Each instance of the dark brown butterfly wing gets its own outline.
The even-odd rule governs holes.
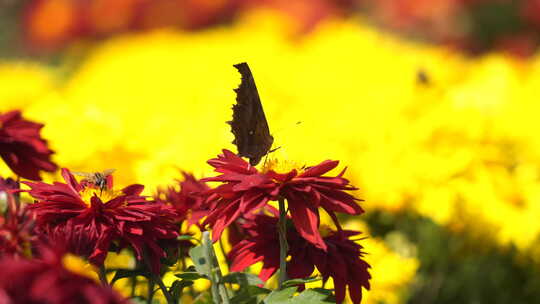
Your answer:
[[[233,120],[229,122],[232,132],[236,138],[233,142],[237,147],[239,156],[250,158],[250,165],[254,166],[258,164],[263,156],[269,152],[274,140],[270,133],[267,121],[262,106],[253,76],[247,63],[240,63],[233,66],[241,73],[241,83],[239,87],[233,90],[237,93],[236,99],[236,103],[233,107]]]

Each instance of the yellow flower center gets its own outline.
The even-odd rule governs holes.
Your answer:
[[[91,205],[91,199],[93,196],[97,196],[102,202],[106,202],[111,200],[120,195],[121,195],[121,191],[116,191],[112,189],[102,189],[94,187],[85,187],[80,193],[80,195],[83,201],[89,206]]]
[[[264,163],[262,169],[260,170],[264,173],[265,173],[271,170],[277,173],[287,173],[295,169],[299,172],[302,172],[305,168],[306,167],[301,165],[297,162],[288,160],[279,160],[275,158],[268,158]]]
[[[98,272],[97,268],[76,255],[71,254],[67,254],[62,257],[62,264],[64,268],[73,273],[86,277],[90,278],[97,282],[99,282]]]

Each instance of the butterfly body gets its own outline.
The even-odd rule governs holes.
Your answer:
[[[269,129],[252,73],[247,63],[241,63],[233,66],[241,73],[241,83],[239,87],[234,90],[236,93],[236,103],[233,107],[233,117],[232,121],[228,122],[231,126],[231,130],[235,137],[234,143],[237,147],[239,156],[245,157],[249,158],[250,164],[253,166],[257,165],[260,161],[270,150],[274,140],[270,133]]]

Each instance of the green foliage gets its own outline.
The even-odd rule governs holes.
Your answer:
[[[225,283],[233,283],[241,285],[241,286],[254,285],[264,284],[264,282],[257,276],[253,274],[247,273],[234,272],[224,276],[222,281]]]
[[[199,274],[208,277],[212,276],[211,275],[212,267],[205,254],[205,248],[201,245],[194,247],[189,250],[189,254],[194,264],[196,270]]]
[[[296,292],[297,291],[297,287],[289,287],[281,290],[277,290],[270,293],[263,303],[266,304],[288,304],[290,299],[291,299]]]
[[[175,276],[181,279],[192,281],[203,278],[207,278],[206,276],[202,275],[197,272],[191,271],[186,271],[186,272],[175,274]]]
[[[301,293],[297,296],[291,299],[290,304],[305,304],[318,303],[323,304],[328,303],[328,304],[336,302],[330,290],[319,288],[315,289],[308,289]]]
[[[202,292],[202,293],[198,295],[195,299],[193,304],[214,304],[214,302],[209,292]]]
[[[110,285],[114,285],[115,282],[120,279],[127,278],[138,277],[136,276],[150,277],[150,276],[147,270],[139,269],[133,269],[135,270],[129,269],[120,269],[116,270],[115,274],[110,283]]]
[[[142,297],[133,297],[131,298],[130,299],[130,303],[135,304],[148,304],[148,300]],[[153,299],[152,304],[160,304],[158,300],[154,300]]]
[[[273,291],[268,297],[264,299],[263,303],[266,304],[324,304],[335,303],[335,299],[334,299],[330,290],[320,288],[314,289],[308,289],[302,292],[296,296],[294,296],[297,291],[297,287],[288,287],[281,290]]]
[[[198,242],[200,241],[191,235],[181,235],[177,237],[177,240],[180,241],[193,241]]]
[[[182,295],[182,293],[184,288],[192,286],[195,282],[188,280],[175,280],[169,289],[169,291],[173,297],[175,299],[179,299]]]
[[[231,299],[231,303],[246,304],[256,304],[261,302],[262,298],[271,292],[271,290],[264,288],[252,285],[242,286],[237,292]]]
[[[181,279],[176,281],[171,288],[170,292],[175,295],[179,295],[184,287],[184,281],[192,281],[202,278],[206,278],[212,280],[212,297],[198,299],[195,303],[203,304],[212,303],[222,303],[215,300],[223,301],[224,294],[221,289],[218,293],[216,285],[221,287],[225,284],[237,284],[241,286],[230,299],[230,303],[239,304],[316,304],[335,303],[330,290],[320,289],[308,289],[296,295],[299,288],[293,285],[299,285],[320,280],[317,276],[303,279],[295,279],[284,282],[285,288],[273,291],[259,286],[263,284],[259,277],[253,274],[247,273],[234,272],[222,277],[216,276],[216,270],[219,266],[208,259],[212,254],[212,244],[203,240],[202,244],[192,248],[189,253],[194,263],[194,267],[185,272],[174,275]]]
[[[323,278],[314,276],[314,277],[305,278],[299,279],[293,279],[285,281],[283,284],[284,287],[289,287],[303,284],[310,283],[322,280],[322,279]]]
[[[451,232],[435,223],[429,219],[410,212],[395,214],[383,212],[375,212],[367,215],[372,234],[389,240],[389,236],[398,233],[404,237],[411,245],[416,247],[417,255],[421,263],[415,281],[409,288],[409,298],[407,303],[437,304],[476,303],[504,304],[508,303],[519,304],[537,303],[540,298],[540,266],[520,255],[515,247],[497,245],[487,232],[474,235],[470,231],[478,231],[472,227],[465,227],[462,233]],[[395,248],[398,253],[400,248]]]
[[[513,34],[526,32],[527,28],[526,22],[520,15],[520,5],[515,1],[490,1],[485,3],[480,2],[476,5],[473,5],[469,11],[471,19],[475,21],[471,23],[471,33],[477,38],[476,43],[481,45],[484,49],[490,49],[496,46],[495,44],[500,41],[501,37],[507,36]]]

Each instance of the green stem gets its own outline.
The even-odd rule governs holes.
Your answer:
[[[99,268],[98,275],[101,282],[101,283],[105,286],[109,285],[106,275],[106,270],[104,265],[101,265]]]
[[[210,234],[208,231],[204,231],[202,236],[203,238],[202,242],[204,249],[205,258],[210,264],[211,273],[210,274],[211,286],[211,290],[213,298],[216,304],[229,304],[229,297],[228,292],[225,286],[222,281],[222,275],[217,258],[214,251],[212,243],[210,239]]]
[[[166,299],[168,304],[175,304],[176,302],[173,298],[172,296],[167,289],[167,288],[161,278],[161,277],[151,272],[153,277],[153,279],[158,285],[162,291]]]
[[[287,224],[286,220],[287,211],[285,207],[285,202],[283,198],[279,198],[279,214],[278,229],[280,249],[280,262],[279,279],[278,283],[279,289],[282,289],[284,283],[287,279],[286,261],[288,249],[287,236]]]
[[[152,300],[154,295],[154,282],[152,278],[149,278],[147,282],[148,294],[147,300],[147,304],[152,304]]]
[[[155,282],[158,285],[166,299],[168,304],[175,304],[176,302],[173,298],[171,294],[169,292],[167,288],[162,280],[161,276],[154,273],[152,270],[151,264],[146,254],[143,255],[146,265],[151,277],[151,281]]]
[[[137,285],[137,278],[136,276],[132,276],[131,278],[130,276],[131,284],[131,297],[134,297],[135,295],[135,293]]]

